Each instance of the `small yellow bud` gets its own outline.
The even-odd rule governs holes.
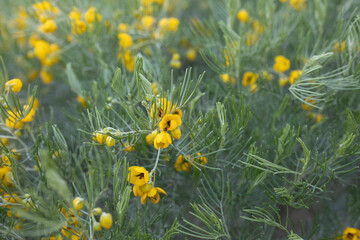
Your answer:
[[[104,144],[106,140],[107,136],[101,133],[96,133],[96,139],[100,144]]]
[[[112,225],[112,215],[110,213],[106,213],[104,211],[101,215],[100,219],[100,223],[102,227],[106,229],[110,229]]]
[[[100,208],[95,208],[92,210],[92,214],[95,215],[100,215],[102,213],[102,209]]]
[[[115,145],[115,139],[109,136],[106,138],[106,145],[109,147],[111,147]]]
[[[179,140],[181,137],[181,130],[178,128],[174,129],[176,130],[171,131],[171,135],[174,139]]]
[[[93,227],[94,231],[101,231],[102,228],[100,223],[96,222],[93,224]]]
[[[73,201],[73,205],[76,210],[81,210],[83,207],[84,203],[84,199],[80,197],[76,197]]]
[[[23,85],[21,80],[19,79],[14,79],[7,81],[5,84],[5,86],[6,90],[7,90],[14,93],[18,93],[21,89]]]

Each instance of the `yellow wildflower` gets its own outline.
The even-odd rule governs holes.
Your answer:
[[[249,72],[245,72],[243,76],[242,84],[244,87],[248,87],[249,85],[253,85],[256,81],[259,75],[257,73]]]
[[[237,14],[237,17],[239,21],[244,22],[248,22],[249,20],[249,16],[248,12],[244,9],[240,9]]]
[[[134,146],[130,146],[128,142],[127,142],[123,144],[124,148],[125,149],[123,151],[127,152],[131,152],[135,150]]]
[[[200,153],[197,153],[198,158],[197,159],[198,162],[202,165],[208,164],[207,163],[207,158],[205,156],[201,156],[204,154]]]
[[[81,210],[83,208],[84,204],[84,199],[80,197],[76,197],[73,201],[73,203],[72,201],[74,209],[79,210]]]
[[[125,33],[119,33],[118,35],[119,43],[120,47],[124,49],[131,47],[133,45],[133,41],[131,36],[129,34]]]
[[[345,41],[340,42],[342,43],[337,42],[334,46],[332,51],[335,53],[340,53],[344,51],[345,49]]]
[[[57,27],[55,21],[51,19],[47,20],[39,27],[39,31],[40,30],[45,33],[52,33],[56,31]]]
[[[235,79],[234,77],[229,75],[228,73],[223,73],[225,74],[221,74],[220,77],[224,83],[229,84],[229,83],[233,85],[235,84]]]
[[[157,149],[161,148],[164,149],[168,147],[172,142],[171,137],[168,132],[162,132],[158,134],[157,135],[154,140],[154,147]]]
[[[289,80],[286,78],[283,77],[279,79],[279,86],[283,87],[287,84]]]
[[[127,32],[129,27],[128,26],[127,24],[121,23],[120,23],[117,28],[118,32]]]
[[[182,122],[180,117],[178,115],[172,114],[168,114],[166,115],[165,115],[161,121],[160,120],[159,126],[162,131],[170,131],[174,130],[180,126]]]
[[[279,72],[283,72],[287,71],[290,67],[290,60],[286,58],[283,56],[280,55],[275,57],[275,63],[273,67],[274,71]]]
[[[196,50],[193,48],[189,48],[191,49],[187,50],[186,54],[186,58],[190,61],[192,62],[193,61],[196,59],[196,54],[197,56]]]
[[[107,213],[103,212],[100,217],[100,223],[101,227],[105,228],[106,229],[110,229],[112,225],[113,220],[112,219],[112,215],[109,213]]]
[[[141,196],[141,202],[143,205],[148,201],[146,200],[150,199],[152,203],[156,204],[159,202],[160,198],[159,192],[160,193],[167,194],[164,190],[158,187],[153,187],[153,184],[149,184],[147,183],[141,186],[134,186],[133,189],[134,196],[137,197]]]
[[[14,79],[7,81],[5,84],[5,89],[10,92],[17,93],[20,91],[23,85],[21,80],[19,79]]]
[[[172,108],[172,104],[165,98],[161,98],[156,101],[156,105],[155,102],[152,106],[151,113],[151,117],[155,117],[153,116],[156,115],[156,117],[161,118],[165,115],[169,113]],[[156,114],[155,112],[156,110]]]
[[[106,140],[107,136],[104,134],[100,133],[96,133],[96,141],[101,144],[104,144]]]
[[[343,240],[358,240],[358,237],[360,237],[360,232],[359,230],[355,228],[347,227],[344,231],[342,237]]]
[[[87,108],[88,106],[86,102],[85,98],[79,95],[77,97],[77,101],[79,102],[82,107]]]
[[[257,93],[258,87],[259,86],[255,83],[250,85],[250,90],[253,95],[256,91]]]
[[[175,165],[175,169],[180,172],[180,171],[184,171],[189,172],[191,170],[191,166],[192,166],[190,162],[186,160],[184,156],[182,154],[180,155],[179,155],[176,161]]]
[[[302,71],[300,70],[293,70],[295,71],[291,71],[289,78],[289,82],[291,85],[296,82],[302,73]]]
[[[141,22],[144,28],[148,30],[151,29],[155,21],[154,17],[149,15],[150,16],[145,16],[141,18]]]
[[[312,104],[310,105],[306,104],[304,103],[302,103],[302,107],[303,109],[308,111],[314,109],[314,107],[312,106],[311,105],[313,105],[316,103],[316,100],[311,98],[310,96],[310,98],[306,98],[305,101],[307,103]]]
[[[263,71],[262,73],[267,82],[270,82],[274,77],[272,74],[267,71]]]
[[[19,116],[16,115],[16,114],[9,110],[7,113],[8,113],[8,118],[6,120],[6,124],[8,128],[10,128],[21,129],[23,126],[24,124],[21,120],[20,122]]]
[[[42,69],[40,72],[40,76],[42,80],[43,83],[45,84],[49,84],[53,82],[53,78],[51,74],[45,69]]]
[[[149,144],[153,145],[154,144],[154,140],[156,136],[158,133],[157,129],[156,131],[155,129],[154,131],[146,136],[146,140]]]
[[[178,128],[174,129],[172,132],[171,130],[171,135],[174,139],[179,140],[181,137],[181,130]]]
[[[107,136],[106,141],[106,145],[109,147],[111,147],[115,145],[115,139],[109,136]]]
[[[141,186],[145,184],[150,180],[148,171],[143,167],[135,166],[129,167],[129,171],[128,180],[131,184],[133,184],[137,186]]]
[[[290,4],[296,11],[300,11],[306,8],[306,0],[290,0]]]

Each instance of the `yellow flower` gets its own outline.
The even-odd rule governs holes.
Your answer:
[[[249,85],[253,85],[256,81],[259,75],[257,73],[249,72],[245,72],[243,76],[242,84],[244,87],[248,87]]]
[[[192,62],[193,61],[196,59],[197,52],[196,51],[194,48],[189,48],[191,49],[187,50],[186,54],[186,58],[190,61]]]
[[[94,215],[100,215],[102,213],[102,209],[98,207],[99,208],[96,208],[92,209],[91,213]]]
[[[18,93],[21,89],[23,85],[21,80],[19,79],[13,79],[11,80],[10,80],[5,83],[5,87],[7,91],[15,93]]]
[[[42,69],[40,72],[40,76],[42,80],[43,83],[45,84],[49,84],[53,82],[53,78],[51,74],[45,69]]]
[[[106,145],[109,147],[111,147],[115,145],[115,139],[109,136],[107,136],[106,141]]]
[[[234,77],[229,75],[230,74],[225,73],[223,74],[221,74],[220,77],[224,83],[229,84],[230,82],[233,86],[235,83],[235,79]]]
[[[112,225],[113,220],[112,219],[112,215],[109,213],[107,213],[103,212],[100,217],[100,223],[101,227],[105,228],[106,229],[110,229]]]
[[[303,109],[309,111],[307,110],[311,110],[315,108],[314,107],[310,105],[303,103],[302,102],[302,107]],[[310,97],[311,98],[306,98],[305,101],[306,102],[313,105],[316,103],[316,100],[315,100]]]
[[[127,32],[128,30],[128,25],[123,23],[120,23],[117,28],[118,32]]]
[[[283,78],[283,77],[279,79],[279,86],[283,87],[288,83],[288,79],[287,78]]]
[[[129,34],[125,33],[119,33],[118,35],[119,43],[120,47],[124,49],[131,47],[133,45],[133,41],[131,36]]]
[[[149,144],[153,145],[154,144],[154,140],[156,136],[158,133],[157,129],[156,131],[155,129],[154,131],[146,136],[146,140]]]
[[[96,8],[94,7],[90,7],[86,12],[84,16],[85,21],[90,24],[94,23],[95,19],[95,14]]]
[[[156,105],[155,102],[152,106],[151,113],[151,117],[155,117],[154,116],[155,113],[156,117],[161,118],[165,115],[169,113],[172,108],[172,104],[165,98],[161,98],[156,101]],[[156,110],[156,114],[155,112]]]
[[[181,130],[178,128],[174,129],[176,130],[171,131],[171,135],[174,139],[179,140],[181,137]]]
[[[128,142],[127,142],[123,144],[124,148],[125,149],[123,151],[127,152],[131,152],[135,150],[134,146],[130,146]]]
[[[73,9],[68,15],[71,21],[75,21],[75,22],[80,20],[81,18],[81,13],[78,9],[74,7]]]
[[[178,115],[181,119],[183,114],[182,111],[182,110],[178,108],[178,109],[173,110],[172,113],[173,114]]]
[[[161,121],[160,120],[159,126],[162,131],[170,131],[174,130],[179,127],[182,123],[181,119],[178,115],[172,114],[168,114],[166,115],[165,115]]]
[[[290,60],[286,58],[283,56],[280,55],[275,57],[275,63],[273,67],[274,71],[279,72],[283,72],[287,71],[290,67]]]
[[[51,19],[47,20],[39,27],[39,30],[43,31],[45,33],[52,33],[56,31],[57,27],[55,21]]]
[[[104,144],[106,140],[107,136],[101,133],[96,133],[96,141],[101,144]]]
[[[147,170],[143,167],[135,166],[129,167],[129,171],[128,180],[131,184],[133,184],[137,186],[141,186],[145,184],[149,181],[149,174]]]
[[[178,29],[179,23],[180,23],[178,19],[173,17],[172,17],[168,19],[168,29],[166,29],[170,32],[176,32]]]
[[[143,205],[148,201],[146,200],[150,199],[152,203],[156,204],[159,202],[160,198],[159,192],[160,193],[167,194],[164,190],[158,187],[153,187],[153,184],[149,184],[147,183],[142,186],[134,186],[133,188],[133,192],[135,197],[140,197],[141,195],[141,202]]]
[[[360,237],[360,232],[359,230],[355,228],[348,227],[344,230],[342,238],[344,240],[358,240],[359,235]]]
[[[79,210],[81,210],[83,207],[84,203],[84,199],[80,197],[76,197],[73,201],[73,203],[72,201],[74,209]]]
[[[10,128],[21,129],[23,126],[24,124],[21,120],[20,122],[19,116],[14,113],[13,112],[9,110],[7,113],[8,113],[8,118],[6,120],[6,124],[8,128]]]
[[[93,227],[94,231],[101,231],[102,227],[101,228],[101,224],[95,221],[93,224]]]
[[[207,164],[207,158],[205,156],[201,156],[204,154],[200,153],[197,153],[197,156],[199,156],[197,159],[200,164],[203,165]]]
[[[11,186],[13,183],[13,177],[11,169],[9,166],[4,166],[0,167],[0,177],[5,185],[7,186]],[[1,189],[0,192],[2,191]]]
[[[154,81],[151,85],[153,93],[156,95],[158,94],[158,89],[156,81],[155,83]]]
[[[262,73],[267,82],[270,82],[274,77],[272,74],[267,71],[263,71]]]
[[[77,101],[79,102],[82,107],[87,108],[88,106],[86,102],[85,98],[79,95],[77,97]]]
[[[186,160],[184,156],[182,154],[180,155],[179,155],[176,161],[175,165],[175,169],[180,172],[180,171],[184,171],[189,172],[191,170],[191,166],[192,166],[190,162]]]
[[[161,148],[164,149],[168,147],[172,142],[171,137],[168,132],[162,132],[158,134],[157,135],[154,140],[154,147],[157,149]]]
[[[255,33],[260,34],[262,33],[264,29],[264,25],[262,24],[257,20],[256,19],[253,23],[253,31],[254,29]]]
[[[141,22],[144,28],[148,30],[152,27],[155,21],[154,17],[149,15],[150,16],[145,16],[141,18]]]
[[[340,42],[342,43],[337,42],[334,46],[332,51],[335,53],[340,53],[344,51],[345,49],[345,41]]]
[[[306,8],[306,0],[290,0],[290,4],[296,11],[300,11]]]
[[[255,83],[251,85],[250,86],[250,90],[253,95],[256,91],[257,93],[258,87],[259,86]]]
[[[86,32],[87,29],[86,24],[84,21],[80,20],[79,20],[75,22],[75,31],[76,29],[75,33],[80,34],[80,35]]]
[[[248,12],[244,9],[242,9],[238,11],[237,16],[238,20],[242,22],[248,22],[249,20],[249,16]]]
[[[23,119],[20,120],[23,122],[29,122],[33,121],[34,118],[36,113],[34,108],[31,108],[26,116],[25,115]],[[29,107],[30,106],[26,105],[25,104],[23,113],[25,114],[26,110],[27,112]]]
[[[302,73],[302,71],[300,70],[293,70],[295,71],[291,71],[289,78],[289,82],[291,85],[295,83],[298,79]]]

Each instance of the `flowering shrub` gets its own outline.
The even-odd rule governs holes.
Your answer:
[[[0,160],[0,224],[0,239],[292,239],[333,239],[360,240],[359,166],[360,152],[360,25],[359,2],[348,0],[260,0],[256,1],[208,0],[178,0],[28,1],[13,0],[2,3],[0,10]]]

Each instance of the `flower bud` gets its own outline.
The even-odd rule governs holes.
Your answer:
[[[102,227],[106,229],[110,229],[112,225],[112,215],[110,213],[106,213],[104,211],[101,215],[100,219],[100,223]]]
[[[106,145],[109,147],[111,147],[115,145],[115,139],[109,136],[106,138]]]
[[[80,197],[76,197],[73,201],[73,205],[76,210],[81,210],[83,207],[84,203],[84,199]]]

